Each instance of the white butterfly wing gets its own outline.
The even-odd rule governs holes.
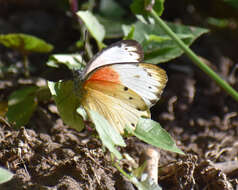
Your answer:
[[[83,74],[83,78],[86,78],[87,75],[94,70],[99,67],[107,65],[116,63],[131,62],[138,62],[143,61],[144,56],[142,47],[139,43],[133,40],[122,40],[111,45],[101,51],[102,52],[97,53],[87,65],[85,69]]]
[[[138,95],[142,97],[149,109],[152,105],[153,105],[159,100],[160,96],[162,93],[167,81],[167,77],[166,72],[162,69],[155,65],[144,63],[132,64],[128,63],[126,64],[115,64],[111,66],[115,71],[119,74],[121,83],[122,84],[137,93]]]
[[[105,117],[118,131],[122,133],[126,125],[128,126],[135,127],[140,117],[150,117],[150,113],[149,108],[158,101],[167,81],[167,77],[165,71],[154,65],[143,63],[119,63],[98,68],[89,75],[83,87],[85,91],[82,104],[86,110],[92,110],[96,111]]]
[[[137,122],[140,117],[150,118],[150,112],[144,102],[143,99],[130,89],[125,90],[124,86],[116,83],[101,81],[88,81],[84,88],[85,90],[85,95],[83,99],[82,104],[86,111],[93,110],[97,112],[106,118],[112,126],[116,129],[121,133],[124,133],[124,129],[126,126],[130,127],[135,128]],[[90,118],[90,113],[89,116]]]

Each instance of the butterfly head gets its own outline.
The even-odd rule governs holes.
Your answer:
[[[80,69],[75,69],[72,71],[74,84],[75,84],[74,87],[75,85],[76,92],[81,91],[82,89],[83,84],[84,80],[84,69],[82,68]]]
[[[83,81],[84,77],[84,73],[83,75],[84,71],[83,69],[76,69],[78,70],[73,70],[73,78],[79,81]]]

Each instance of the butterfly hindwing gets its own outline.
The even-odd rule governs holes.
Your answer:
[[[92,89],[96,91],[102,92],[107,96],[109,96],[115,99],[115,100],[118,99],[132,108],[140,110],[145,110],[148,108],[143,99],[137,94],[133,91],[127,87],[123,86],[123,85],[107,81],[97,81],[95,80],[93,81],[88,80],[84,89],[89,90],[87,89]]]
[[[116,129],[122,134],[126,125],[133,128],[136,126],[137,122],[140,117],[144,117],[149,118],[150,116],[150,112],[147,108],[143,100],[139,95],[129,89],[126,91],[124,90],[125,86],[116,83],[100,81],[89,81],[84,88],[85,90],[85,94],[83,99],[82,104],[86,111],[93,110],[97,112],[106,118],[112,126]],[[131,101],[129,97],[134,97]]]
[[[97,68],[107,65],[116,63],[131,62],[138,62],[142,61],[144,57],[143,50],[140,44],[137,42],[133,40],[122,40],[111,45],[104,49],[93,57],[91,61],[87,64],[85,71],[83,75],[84,78],[91,72]]]
[[[98,112],[106,118],[111,124],[114,127],[122,133],[126,125],[128,126],[135,127],[139,118],[142,117],[150,117],[150,113],[149,108],[158,100],[167,80],[165,71],[154,65],[143,63],[117,63],[111,65],[103,66],[94,70],[88,77],[85,82],[83,87],[85,92],[82,104],[86,110],[93,110]]]

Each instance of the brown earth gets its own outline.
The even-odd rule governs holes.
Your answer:
[[[184,156],[160,150],[159,171],[158,183],[166,190],[188,189],[225,190],[238,189],[238,103],[225,93],[209,78],[189,61],[185,55],[161,66],[167,71],[169,80],[159,103],[152,108],[152,118],[160,123],[173,137],[178,145],[187,155]],[[16,174],[12,180],[0,186],[1,190],[23,189],[72,190],[86,189],[131,190],[137,189],[129,182],[114,168],[109,153],[102,146],[94,131],[86,128],[83,132],[78,132],[64,125],[61,120],[55,112],[54,102],[52,100],[47,102],[41,102],[28,125],[23,127],[19,130],[15,130],[6,122],[1,119],[0,128],[0,165],[7,168]],[[38,11],[11,10],[6,4],[0,19],[0,28],[5,32],[22,32],[29,31],[33,34],[47,39],[57,47],[56,52],[62,53],[64,49],[74,42],[78,38],[72,37],[76,32],[71,26],[71,22],[68,17],[57,11],[49,13],[50,6],[46,11],[42,11],[45,7],[40,7]],[[192,47],[197,53],[203,57],[208,64],[238,91],[238,78],[236,69],[238,39],[234,34],[234,28],[229,28],[224,30],[214,31],[210,34],[200,38]],[[181,11],[188,5],[184,3],[178,6],[168,3],[164,17],[171,20],[179,18],[186,24],[201,23],[204,17],[197,12],[191,14],[188,10],[180,17]],[[0,90],[0,100],[5,100],[10,93],[26,81],[21,75],[1,76]],[[143,151],[144,144],[134,137],[126,139],[127,147],[121,150],[124,154],[128,153],[138,164]],[[38,55],[29,57],[35,66],[32,71],[34,78],[27,79],[27,84],[35,84],[35,81],[41,81],[37,75],[38,70],[45,70],[41,65],[47,60],[47,56]],[[0,46],[0,62],[10,63],[22,60],[17,53]],[[134,164],[122,159],[120,166],[129,171]],[[168,12],[176,8],[178,15],[168,16]],[[37,28],[37,22],[44,24],[45,28]],[[21,69],[15,67],[16,73]]]

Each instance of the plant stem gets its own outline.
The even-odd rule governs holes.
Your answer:
[[[30,76],[29,69],[29,65],[28,56],[25,54],[23,54],[23,59],[24,69],[24,73],[25,77],[29,77]]]
[[[114,167],[115,167],[119,170],[118,171],[122,173],[127,179],[131,179],[131,176],[124,171],[119,165],[117,162],[115,162],[113,163]]]
[[[158,15],[152,8],[151,13],[151,15],[156,19],[158,23],[166,32],[177,44],[194,63],[196,65],[203,71],[208,75],[222,88],[237,101],[238,101],[238,92],[231,87],[228,83],[219,77],[219,75],[214,72],[211,68],[201,61],[197,55],[186,45],[185,45],[183,41],[176,36],[176,35],[168,26]]]
[[[78,1],[76,0],[69,0],[69,1],[71,8],[72,13],[78,22],[79,24],[79,29],[81,32],[81,38],[84,42],[84,51],[86,51],[88,57],[90,60],[93,56],[93,54],[92,49],[90,45],[89,40],[87,29],[84,24],[84,23],[77,14],[78,8]],[[93,9],[94,5],[95,7],[95,2],[94,0],[90,0],[89,2],[89,6],[88,10]]]
[[[93,54],[91,46],[88,39],[84,39],[86,40],[85,47],[87,53],[90,60],[93,56]]]

